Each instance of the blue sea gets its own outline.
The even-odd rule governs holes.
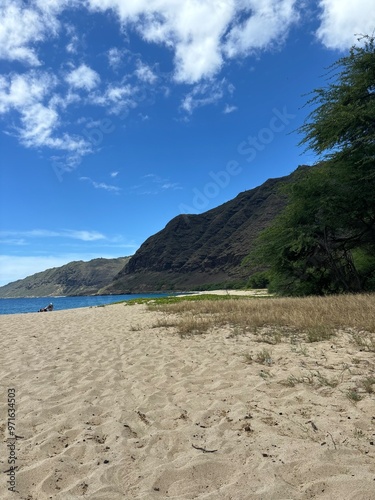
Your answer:
[[[129,300],[137,298],[151,298],[167,296],[172,294],[162,293],[164,294],[143,294],[94,296],[64,297],[49,297],[27,298],[0,298],[0,314],[12,314],[36,312],[52,303],[54,307],[54,311],[78,308],[87,307],[93,307],[112,303],[123,300]]]

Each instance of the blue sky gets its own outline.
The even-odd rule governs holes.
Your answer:
[[[181,213],[202,213],[273,177],[290,174],[299,164],[312,164],[316,159],[297,145],[301,138],[296,131],[308,114],[306,94],[325,82],[326,68],[345,53],[357,40],[357,33],[372,33],[375,27],[375,11],[372,0],[323,0],[317,1],[267,0],[0,0],[0,152],[1,170],[0,285],[75,260],[132,255],[145,239],[163,228],[172,218]]]

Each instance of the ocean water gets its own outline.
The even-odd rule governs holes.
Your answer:
[[[68,297],[49,297],[27,298],[0,298],[0,314],[12,314],[38,312],[42,308],[46,307],[49,303],[53,303],[54,307],[54,311],[86,307],[91,307],[108,304],[123,300],[129,300],[137,298],[151,298],[167,296],[172,294],[163,293],[158,294],[141,294],[102,296],[90,296]],[[52,313],[44,313],[48,315]]]

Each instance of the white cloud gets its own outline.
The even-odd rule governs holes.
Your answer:
[[[73,7],[79,4],[79,0],[35,0],[28,5],[22,0],[1,0],[0,5],[0,59],[4,59],[12,61],[16,61],[33,66],[38,66],[43,63],[38,56],[37,51],[39,44],[57,36],[60,28],[60,23],[58,19],[59,14],[67,7]]]
[[[56,133],[60,123],[59,116],[55,109],[45,106],[40,103],[36,103],[21,110],[21,121],[22,127],[17,129],[19,138],[22,144],[27,147],[34,148],[46,147],[71,153],[70,160],[74,157],[75,161],[92,151],[92,147],[90,143],[81,137],[63,133],[57,136]]]
[[[31,71],[23,75],[15,74],[8,77],[0,76],[0,113],[4,113],[13,108],[19,110],[21,110],[28,106],[32,105],[39,101],[43,100],[52,90],[56,84],[56,78],[53,76],[45,72]]]
[[[118,194],[121,190],[122,189],[118,187],[113,185],[109,185],[105,183],[101,182],[97,182],[88,177],[80,177],[80,180],[89,182],[95,189],[104,189],[104,190]]]
[[[11,237],[14,238],[22,238],[23,240],[27,240],[27,238],[69,238],[78,240],[83,241],[90,241],[105,240],[108,238],[104,235],[96,231],[80,230],[73,230],[67,229],[55,231],[50,230],[38,229],[26,231],[0,231],[0,237],[5,238]]]
[[[34,8],[25,8],[24,2],[20,0],[3,0],[0,4],[0,58],[4,59],[21,61],[21,62],[36,66],[41,64],[34,48],[36,43],[42,41],[45,37],[55,26],[48,26],[40,12]]]
[[[20,124],[13,129],[24,146],[37,148],[46,147],[70,152],[80,156],[91,152],[91,145],[82,138],[65,133],[57,134],[60,124],[60,118],[56,108],[66,106],[70,97],[64,98],[52,94],[58,84],[56,77],[46,72],[33,70],[22,75],[0,76],[0,114],[4,114],[14,110],[19,114]]]
[[[105,107],[113,114],[118,114],[126,110],[136,106],[136,100],[135,98],[138,91],[138,87],[127,84],[121,84],[113,83],[108,85],[105,91],[101,93],[94,93],[90,95],[90,102],[93,104]]]
[[[259,50],[267,50],[275,45],[283,42],[290,28],[298,19],[298,13],[296,9],[296,0],[250,0],[249,5],[250,15],[243,21],[236,23],[230,30],[226,38],[225,51],[229,57],[244,56],[251,54]]]
[[[74,25],[70,23],[66,23],[64,26],[66,32],[68,37],[69,37],[70,41],[66,46],[66,51],[70,54],[77,54],[80,41],[78,34]]]
[[[202,83],[195,85],[191,92],[186,95],[182,102],[181,107],[184,111],[190,114],[197,108],[210,104],[214,104],[218,102],[224,95],[226,87],[224,79],[223,81],[214,81]]]
[[[223,67],[232,59],[246,57],[275,47],[283,43],[291,28],[305,13],[303,3],[295,0],[84,0],[0,0],[0,59],[17,62],[36,69],[18,74],[14,72],[0,76],[0,114],[17,111],[18,121],[12,117],[10,133],[16,134],[24,146],[39,148],[44,147],[61,151],[69,155],[62,160],[71,166],[78,164],[83,155],[93,152],[93,145],[82,137],[63,130],[70,124],[65,113],[72,104],[101,106],[111,113],[119,114],[136,107],[145,85],[154,85],[158,80],[160,93],[167,84],[165,78],[171,77],[174,82],[193,85],[183,99],[181,108],[190,115],[198,107],[216,103],[231,91],[230,86],[224,87],[218,76]],[[88,16],[93,11],[101,13],[111,10],[118,18],[120,25],[114,25],[124,33],[131,27],[146,41],[167,48],[174,59],[173,75],[154,74],[153,66],[140,61],[140,54],[129,56],[129,51],[115,47],[105,49],[109,64],[114,69],[118,68],[126,56],[130,73],[120,81],[110,81],[106,75],[105,84],[98,73],[86,64],[74,66],[68,61],[61,60],[52,71],[39,69],[45,64],[42,51],[51,40],[63,43],[69,55],[63,50],[60,55],[74,57],[81,36],[73,22],[75,6]],[[356,42],[355,34],[371,34],[375,26],[375,9],[372,0],[319,0],[321,24],[315,36],[329,49],[344,49]],[[71,14],[69,23],[61,24],[59,17],[64,10]],[[57,78],[70,63],[70,70],[62,81]],[[225,106],[224,113],[234,112],[233,106]],[[83,97],[81,91],[85,91],[89,94]]]
[[[164,190],[179,190],[183,188],[177,183],[165,182],[167,183],[162,184],[161,187]]]
[[[164,178],[158,175],[154,174],[147,174],[141,177],[142,180],[141,184],[132,186],[130,189],[130,192],[137,192],[137,194],[146,195],[156,195],[163,191],[170,190],[178,190],[182,189],[179,183],[171,182],[168,178]]]
[[[164,45],[174,52],[175,60],[175,70],[174,77],[177,82],[195,83],[204,78],[210,78],[217,74],[225,62],[225,57],[234,57],[246,55],[260,49],[265,49],[284,39],[290,27],[298,18],[296,7],[297,0],[208,0],[200,2],[193,0],[104,0],[88,0],[88,5],[94,10],[104,11],[110,9],[117,13],[123,25],[132,25],[146,41]]]
[[[145,64],[140,61],[138,61],[137,66],[135,73],[138,79],[146,83],[152,84],[156,82],[157,78],[157,77],[149,66]]]
[[[199,2],[195,0],[186,0],[182,2],[178,0],[87,0],[92,9],[104,11],[110,9],[115,11],[124,25],[131,24],[146,41],[164,45],[174,50],[176,63],[175,80],[183,82],[195,82],[203,77],[212,75],[220,68],[222,61],[220,46],[220,38],[225,32],[235,13],[236,0],[214,0],[203,2]]]
[[[59,118],[57,112],[54,110],[44,106],[39,103],[35,103],[35,104],[26,108],[22,111],[22,117],[21,119],[23,127],[19,132],[22,143],[28,147],[51,146],[55,140],[51,138],[52,131],[57,127]]]
[[[223,111],[224,114],[229,114],[237,110],[238,108],[235,106],[226,104],[226,105]]]
[[[0,239],[0,244],[5,245],[18,246],[22,246],[27,245],[27,243],[25,239],[21,238],[17,239],[17,238],[13,239]]]
[[[317,32],[317,37],[327,48],[334,49],[344,50],[357,43],[357,37],[354,35],[363,34],[373,34],[375,27],[375,6],[373,0],[358,0],[354,2],[351,0],[320,0],[319,5],[321,9],[321,24]]]
[[[118,171],[113,171],[115,172],[111,172],[110,175],[113,179],[114,178],[117,177],[119,173]]]
[[[60,233],[60,236],[64,236],[75,239],[83,241],[94,241],[103,240],[107,239],[105,235],[96,231],[78,230],[65,230]]]
[[[100,82],[100,77],[98,73],[89,67],[85,64],[81,64],[78,68],[76,68],[69,73],[65,78],[68,83],[74,88],[80,89],[84,89],[90,91],[97,87]]]
[[[107,54],[109,65],[114,69],[118,68],[122,62],[123,52],[119,49],[115,47],[114,47],[110,49],[109,50]]]
[[[277,45],[285,39],[290,28],[303,13],[303,3],[294,0],[187,0],[101,0],[87,0],[84,4],[90,11],[103,12],[112,10],[118,17],[125,31],[128,26],[132,27],[147,41],[168,47],[174,53],[175,65],[174,77],[177,82],[196,83],[203,78],[211,78],[219,72],[228,58],[242,57]],[[41,63],[38,52],[39,45],[50,37],[56,37],[61,26],[58,17],[63,10],[83,5],[79,0],[36,0],[28,7],[22,0],[2,0],[0,7],[1,24],[0,29],[0,57],[36,65]],[[321,24],[316,36],[329,48],[345,48],[354,43],[354,33],[373,33],[375,11],[372,0],[359,0],[354,3],[350,0],[320,0]],[[98,73],[85,73],[83,81],[78,78],[79,73],[71,75],[72,83],[78,88],[93,89],[98,83]],[[109,63],[113,68],[120,64],[123,52],[115,47],[108,50]],[[77,37],[71,28],[71,40],[66,49],[72,52],[76,50]],[[74,71],[84,72],[84,65]]]

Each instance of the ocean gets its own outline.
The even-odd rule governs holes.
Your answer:
[[[88,296],[66,297],[47,297],[25,298],[0,298],[0,314],[12,314],[36,312],[52,303],[54,307],[54,311],[78,308],[87,307],[93,307],[112,303],[123,300],[129,300],[137,298],[151,298],[167,296],[172,294],[163,293],[158,294],[141,294],[101,296]]]

